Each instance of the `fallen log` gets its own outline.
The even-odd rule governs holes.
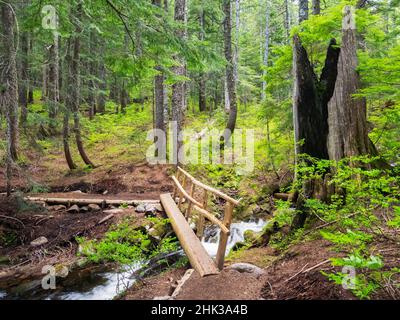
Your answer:
[[[83,205],[93,204],[102,205],[125,205],[123,204],[135,206],[142,204],[158,204],[161,202],[158,200],[122,200],[106,199],[72,198],[60,198],[32,197],[28,196],[23,198],[25,201],[38,202],[45,202],[49,204],[59,204],[68,205],[72,204]]]
[[[289,193],[276,193],[273,195],[275,199],[287,201],[293,201],[293,194]]]

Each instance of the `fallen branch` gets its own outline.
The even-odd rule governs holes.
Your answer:
[[[8,216],[0,215],[0,218],[7,219],[9,219],[15,221],[19,223],[23,226],[24,229],[25,227],[24,223],[20,220],[16,218]]]
[[[308,266],[308,263],[306,263],[301,270],[283,282],[286,282],[284,283],[288,282],[294,278],[298,275],[302,273],[304,269]]]
[[[107,221],[113,218],[114,216],[114,214],[110,214],[108,215],[102,219],[98,222],[98,225],[102,224]]]
[[[309,272],[317,268],[322,265],[326,264],[326,263],[330,262],[329,258],[328,260],[325,260],[305,270],[303,270],[307,267],[308,263],[306,265],[305,264],[301,270],[289,278],[290,279],[285,280],[285,283],[288,282],[294,278],[301,274],[304,274]]]
[[[178,285],[171,296],[171,298],[173,298],[177,297],[181,290],[183,286],[190,278],[194,271],[194,269],[190,269],[188,270],[187,270],[183,277],[177,282],[179,283]]]

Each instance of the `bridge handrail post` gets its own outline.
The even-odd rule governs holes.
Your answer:
[[[219,244],[217,253],[216,258],[217,267],[221,270],[223,269],[224,265],[225,255],[228,241],[229,237],[229,233],[226,233],[221,230]],[[223,223],[227,228],[229,231],[232,220],[233,212],[234,205],[231,202],[227,201],[225,205]]]

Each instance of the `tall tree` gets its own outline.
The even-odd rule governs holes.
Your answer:
[[[67,104],[69,109],[73,111],[74,125],[74,131],[77,147],[80,155],[85,164],[94,167],[94,164],[91,162],[84,149],[83,142],[81,134],[79,106],[80,106],[80,35],[82,31],[81,22],[83,10],[82,2],[78,2],[75,12],[75,16],[72,20],[75,27],[74,33],[71,37],[71,50],[68,62],[68,87]]]
[[[155,129],[161,130],[162,132],[166,132],[165,121],[164,116],[165,118],[165,92],[164,81],[165,77],[161,66],[159,65],[155,68],[157,72],[154,79],[154,94],[155,98],[154,105],[155,110],[154,111],[154,125]],[[161,0],[152,0],[153,5],[157,6],[157,7],[161,8]],[[165,145],[159,147],[162,149],[165,148]],[[156,150],[156,157],[158,154],[158,150]]]
[[[0,99],[0,103],[5,112],[7,123],[7,137],[8,153],[10,160],[14,161],[18,160],[18,141],[19,137],[18,122],[18,82],[16,62],[15,31],[16,23],[16,18],[14,9],[11,4],[3,2],[1,5],[1,19],[3,34],[3,58],[0,64],[1,70]]]
[[[300,23],[308,19],[309,11],[308,0],[299,0],[299,23]]]
[[[223,0],[224,24],[224,51],[226,62],[226,81],[228,92],[230,107],[228,121],[223,136],[221,136],[221,141],[226,144],[229,140],[235,129],[237,116],[236,86],[235,82],[234,71],[234,64],[232,50],[232,31],[231,8],[231,0]]]
[[[361,87],[359,75],[357,71],[358,63],[357,52],[357,42],[354,16],[351,7],[347,5],[343,19],[342,34],[342,43],[341,50],[338,62],[338,73],[334,93],[328,105],[328,117],[329,129],[328,146],[329,156],[331,160],[339,160],[344,157],[349,157],[370,154],[376,154],[376,150],[368,135],[366,98],[354,98],[353,96]]]
[[[200,112],[203,112],[207,110],[207,106],[206,87],[206,76],[204,72],[205,71],[200,71],[198,84],[199,90],[199,108]],[[199,16],[200,26],[200,40],[203,41],[205,40],[205,18],[204,1],[201,1],[201,7]]]
[[[313,15],[317,15],[321,13],[321,11],[320,0],[312,0],[312,11]]]
[[[267,70],[269,55],[269,50],[270,32],[270,28],[269,24],[270,18],[270,4],[268,0],[267,1],[266,5],[265,22],[265,43],[263,61],[263,68],[264,66],[263,72],[262,93],[262,100],[265,100],[266,94],[266,87],[267,83],[266,80]]]
[[[179,163],[178,153],[181,148],[182,144],[178,137],[181,131],[183,119],[183,113],[185,109],[185,105],[186,89],[185,83],[182,79],[178,79],[178,81],[173,84],[172,89],[172,121],[176,123],[177,138],[173,144],[174,150],[173,154],[175,163]],[[186,15],[186,0],[175,0],[174,20],[179,24],[176,31],[176,35],[183,40],[186,35],[186,28],[185,24],[187,20]],[[185,62],[182,56],[177,53],[174,58],[177,65],[173,67],[173,71],[177,77],[184,77],[186,72],[185,67]]]
[[[72,109],[72,105],[71,96],[69,92],[70,87],[73,86],[73,80],[71,76],[71,72],[70,68],[72,67],[72,63],[71,42],[71,38],[68,38],[67,53],[65,58],[67,67],[67,85],[63,91],[63,101],[65,101],[64,113],[63,122],[63,145],[64,153],[69,169],[73,170],[77,168],[73,160],[71,153],[69,144],[70,132],[70,127],[69,122]]]
[[[58,112],[59,102],[59,45],[58,43],[59,39],[58,35],[54,35],[54,41],[52,45],[48,49],[49,53],[48,76],[47,85],[48,83],[48,94],[49,116],[51,121],[50,126],[51,132],[54,133],[55,127],[55,120]]]

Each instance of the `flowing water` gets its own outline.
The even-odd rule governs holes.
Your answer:
[[[59,300],[110,300],[129,287],[139,279],[152,274],[156,274],[175,262],[184,254],[182,250],[176,252],[159,256],[152,259],[144,263],[137,263],[133,265],[118,268],[107,266],[93,266],[71,271],[65,279],[57,278],[57,285],[55,290],[42,290],[41,279],[32,279],[17,286],[3,290],[0,289],[0,300],[5,299],[36,299]],[[228,242],[226,254],[233,248],[236,243],[244,241],[244,235],[245,231],[250,230],[257,232],[261,231],[267,222],[263,220],[254,221],[233,223],[231,226],[231,234]],[[206,229],[202,243],[209,254],[214,257],[217,251],[220,234],[219,228],[210,227]]]

